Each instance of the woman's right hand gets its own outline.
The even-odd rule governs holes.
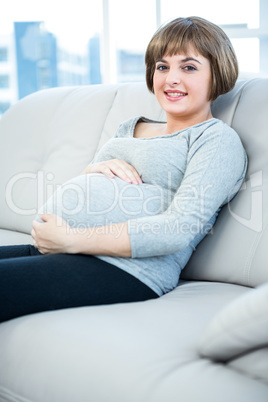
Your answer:
[[[114,178],[116,176],[125,181],[132,184],[141,184],[142,182],[141,178],[136,169],[131,165],[123,160],[115,159],[104,161],[88,165],[83,174],[94,173],[101,173],[105,175],[110,178]]]

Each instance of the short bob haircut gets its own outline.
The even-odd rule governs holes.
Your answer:
[[[228,92],[234,87],[238,76],[238,62],[233,48],[229,38],[220,27],[200,17],[190,17],[186,18],[177,18],[158,29],[152,38],[148,45],[145,56],[146,72],[146,80],[148,89],[154,94],[153,80],[156,62],[166,56],[170,56],[178,54],[187,54],[191,45],[197,53],[209,60],[211,68],[211,78],[209,100],[214,101],[218,96]]]

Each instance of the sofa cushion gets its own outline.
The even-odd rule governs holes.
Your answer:
[[[268,385],[268,347],[267,347],[256,350],[254,350],[246,354],[232,360],[228,362],[227,366],[236,370],[250,377],[258,380],[263,382]]]
[[[57,188],[62,183],[80,174],[92,159],[97,148],[102,130],[116,93],[117,86],[94,85],[96,86],[67,87],[51,89],[37,92],[22,99],[5,113],[0,122],[0,131],[4,146],[0,147],[0,158],[2,166],[0,181],[0,203],[1,207],[0,222],[0,228],[30,233],[31,229],[31,223],[37,211],[46,200]]]
[[[199,352],[202,357],[206,357],[214,360],[226,362],[248,352],[268,346],[268,282],[254,289],[250,290],[243,295],[239,297],[223,308],[215,317],[208,326],[201,339],[199,347]]]
[[[34,242],[33,241],[32,237],[28,234],[23,233],[9,230],[0,229],[0,246],[8,245],[27,244],[31,244]]]
[[[143,81],[139,83],[131,84],[122,84],[118,86],[115,98],[104,125],[98,146],[98,150],[113,136],[120,123],[136,116],[144,116],[153,120],[166,121],[166,117],[164,112],[157,101],[155,96],[147,90],[146,85]]]
[[[242,375],[236,370],[199,358],[196,347],[200,335],[213,316],[226,304],[247,291],[244,287],[229,284],[192,282],[182,284],[172,292],[158,299],[145,302],[69,309],[26,316],[0,324],[0,401],[54,402],[158,402],[179,400],[185,402],[223,402],[236,400],[246,402],[267,402],[268,385]]]
[[[253,287],[260,285],[268,281],[267,258],[268,230],[268,172],[264,170],[251,175],[248,180],[246,180],[241,189],[234,199],[223,208],[219,215],[211,234],[206,237],[198,246],[197,250],[192,256],[186,267],[182,272],[181,278],[187,280],[203,280],[220,281],[239,284],[246,286]]]

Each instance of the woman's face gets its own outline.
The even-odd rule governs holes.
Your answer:
[[[162,60],[157,60],[156,63],[153,82],[154,86],[154,92],[159,103],[166,113],[168,118],[183,120],[188,122],[189,126],[211,118],[211,103],[209,100],[210,85],[211,77],[210,64],[209,60],[199,54],[190,47],[188,54],[179,54],[172,56],[164,56]]]

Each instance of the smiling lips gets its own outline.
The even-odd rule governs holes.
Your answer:
[[[186,96],[187,96],[187,93],[179,91],[173,90],[168,90],[163,92],[165,93],[167,99],[172,101],[176,101],[181,99]]]

